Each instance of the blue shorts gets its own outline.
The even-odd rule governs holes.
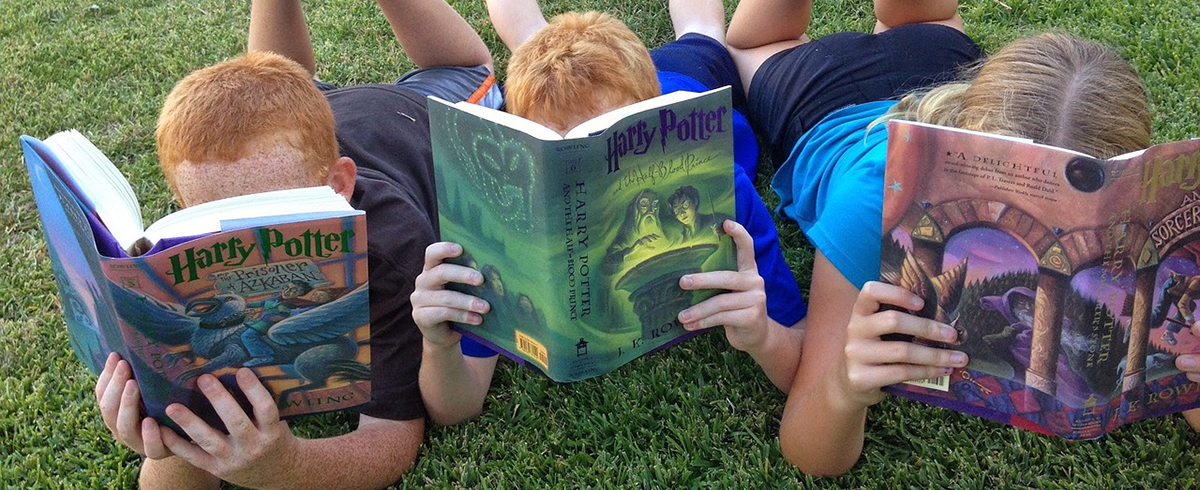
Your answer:
[[[735,64],[727,49],[719,41],[701,34],[689,33],[676,40],[650,51],[651,58],[657,70],[678,73],[689,77],[699,82],[709,89],[717,88],[728,85],[732,87],[733,109],[745,114],[746,106],[745,93]]]
[[[498,110],[502,104],[502,95],[493,75],[487,67],[481,65],[472,67],[444,66],[414,69],[401,76],[394,84],[425,96],[434,96],[450,102],[467,101]],[[314,79],[317,88],[323,91],[338,89],[336,85]]]
[[[877,34],[846,32],[829,35],[777,53],[766,60],[755,73],[749,89],[746,114],[758,135],[765,139],[774,166],[782,164],[802,135],[833,111],[845,107],[869,102],[898,98],[910,92],[956,79],[962,67],[983,57],[983,52],[967,35],[953,28],[934,24],[908,24]]]

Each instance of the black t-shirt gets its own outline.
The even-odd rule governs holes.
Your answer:
[[[425,417],[425,411],[419,390],[418,377],[422,348],[422,336],[412,317],[410,298],[416,276],[422,271],[425,248],[437,238],[437,213],[427,110],[424,97],[393,85],[361,85],[325,92],[333,111],[341,154],[355,160],[358,173],[351,203],[355,208],[366,212],[368,231],[368,255],[370,290],[372,402],[361,410],[362,415],[394,420],[409,420]]]

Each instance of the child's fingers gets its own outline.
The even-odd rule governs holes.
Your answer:
[[[226,458],[232,451],[227,436],[213,428],[197,416],[189,409],[181,404],[176,403],[168,406],[166,410],[169,417],[192,439],[193,443],[183,444],[173,444],[172,438],[163,430],[164,442],[172,452],[183,457],[193,464],[202,468],[206,467],[202,461],[213,458]]]
[[[683,275],[680,279],[679,284],[683,290],[720,289],[732,291],[747,291],[755,289],[763,289],[763,281],[756,271],[714,271],[710,272]]]
[[[760,317],[760,312],[751,307],[733,310],[722,310],[684,324],[685,329],[691,331],[720,326],[733,327],[735,328],[744,326],[748,320],[756,319]]]
[[[848,373],[850,383],[852,387],[859,391],[877,390],[882,387],[907,381],[913,381],[943,376],[950,373],[952,369],[947,367],[943,367],[903,364],[890,364],[879,366],[866,366]]]
[[[146,457],[150,459],[162,459],[173,455],[162,442],[161,428],[154,419],[147,417],[142,420],[141,429],[143,448]]]
[[[117,428],[117,419],[119,415],[121,399],[127,381],[131,379],[128,362],[118,361],[113,374],[98,403],[104,423],[114,436],[119,436]]]
[[[852,308],[852,313],[862,316],[870,315],[880,310],[881,306],[885,304],[912,310],[920,309],[924,303],[922,299],[906,289],[897,286],[875,281],[865,283]]]
[[[197,380],[197,385],[215,410],[218,416],[224,424],[231,437],[243,443],[248,443],[249,435],[254,432],[256,428],[245,411],[218,379],[210,374],[203,374]]]
[[[753,239],[745,228],[740,224],[732,220],[726,219],[723,223],[724,230],[732,237],[737,251],[737,258],[738,270],[743,272],[752,271],[757,275],[757,269]]]
[[[679,313],[679,320],[684,324],[692,323],[724,311],[740,310],[752,307],[756,304],[756,299],[760,297],[752,292],[740,292],[716,295],[686,309]],[[719,325],[716,323],[708,323],[705,327]]]
[[[484,281],[483,275],[478,271],[465,266],[443,263],[418,275],[414,286],[423,289],[439,289],[450,283],[458,283],[476,286],[482,285]]]
[[[424,270],[430,270],[442,263],[445,259],[460,256],[463,251],[462,245],[452,242],[436,242],[427,246],[425,253]]]
[[[251,369],[243,367],[236,374],[237,384],[251,404],[254,417],[254,424],[261,430],[264,426],[279,421],[279,412],[274,398],[260,380]]]
[[[421,328],[427,328],[431,325],[439,325],[448,322],[473,325],[480,325],[483,321],[481,315],[467,310],[442,306],[429,306],[413,310],[414,322]]]
[[[490,304],[486,301],[477,297],[457,291],[447,290],[419,290],[414,292],[411,298],[414,308],[442,307],[470,312],[487,313],[490,309]]]
[[[1181,355],[1177,357],[1175,361],[1176,367],[1178,370],[1186,372],[1200,374],[1200,355],[1193,354],[1191,355]]]
[[[140,394],[136,382],[129,380],[125,383],[116,420],[117,438],[139,454],[144,454],[144,448],[141,442],[140,421]]]
[[[160,433],[163,444],[167,449],[171,453],[179,456],[194,466],[207,471],[215,466],[216,461],[214,457],[210,454],[197,442],[191,442],[186,440],[171,430],[161,430]],[[189,432],[185,429],[185,433],[196,439],[194,435]]]
[[[117,353],[111,352],[107,357],[102,371],[100,374],[95,387],[95,394],[97,402],[100,402],[113,376],[120,358]]]
[[[854,337],[865,338],[877,338],[886,334],[898,333],[940,342],[953,342],[957,337],[957,333],[952,326],[899,311],[892,310],[874,314],[851,324]]]
[[[884,365],[889,364],[903,364],[942,367],[964,367],[969,360],[965,353],[958,351],[922,345],[911,342],[901,341],[849,343],[845,349],[846,356],[851,359],[864,364]]]

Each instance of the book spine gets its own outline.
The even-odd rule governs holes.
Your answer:
[[[547,235],[553,237],[557,245],[550,264],[555,290],[554,307],[547,310],[547,324],[551,326],[548,333],[554,343],[550,359],[555,364],[553,378],[570,382],[593,376],[597,371],[596,352],[605,350],[596,348],[599,335],[609,327],[605,313],[602,269],[603,253],[597,253],[594,220],[594,201],[601,197],[590,185],[584,170],[588,165],[597,165],[592,148],[596,143],[592,138],[551,143],[546,148],[547,168],[547,195],[555,198],[547,200],[548,224]]]
[[[71,346],[77,357],[94,373],[99,373],[109,352],[116,352],[125,357],[129,357],[112,304],[109,285],[102,272],[100,254],[97,249],[97,233],[105,232],[102,224],[82,206],[72,191],[59,179],[45,162],[40,152],[46,148],[36,139],[23,137],[22,142],[32,189],[39,214]]]

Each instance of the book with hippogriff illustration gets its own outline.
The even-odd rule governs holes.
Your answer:
[[[465,254],[454,261],[481,271],[485,278],[483,286],[458,288],[490,302],[481,326],[455,325],[457,330],[558,381],[575,381],[607,373],[641,355],[671,345],[691,335],[677,320],[678,312],[713,295],[716,291],[686,291],[679,287],[679,278],[690,273],[736,268],[734,244],[721,227],[724,219],[734,216],[733,153],[729,87],[704,93],[676,92],[621,108],[581,124],[564,136],[529,120],[470,104],[450,104],[431,98],[430,112],[441,238],[463,244]]]
[[[21,142],[73,351],[91,371],[99,373],[109,352],[117,352],[133,369],[146,414],[172,426],[164,411],[170,403],[183,403],[216,428],[224,426],[194,382],[200,374],[211,373],[235,394],[240,394],[233,376],[239,367],[250,367],[276,398],[282,418],[360,406],[370,400],[366,217],[327,187],[274,192],[226,199],[178,211],[142,231],[139,205],[118,169],[78,132],[62,132],[42,141],[23,135]]]
[[[959,344],[947,346],[967,353],[971,362],[943,377],[889,387],[889,392],[1032,430],[1072,439],[1093,439],[1123,424],[1200,406],[1200,386],[1174,367],[1177,355],[1200,353],[1197,303],[1200,299],[1200,140],[1177,141],[1105,160],[1027,140],[895,120],[888,124],[889,140],[884,192],[881,280],[908,288],[925,299],[924,310],[915,313],[952,325],[959,333]]]

